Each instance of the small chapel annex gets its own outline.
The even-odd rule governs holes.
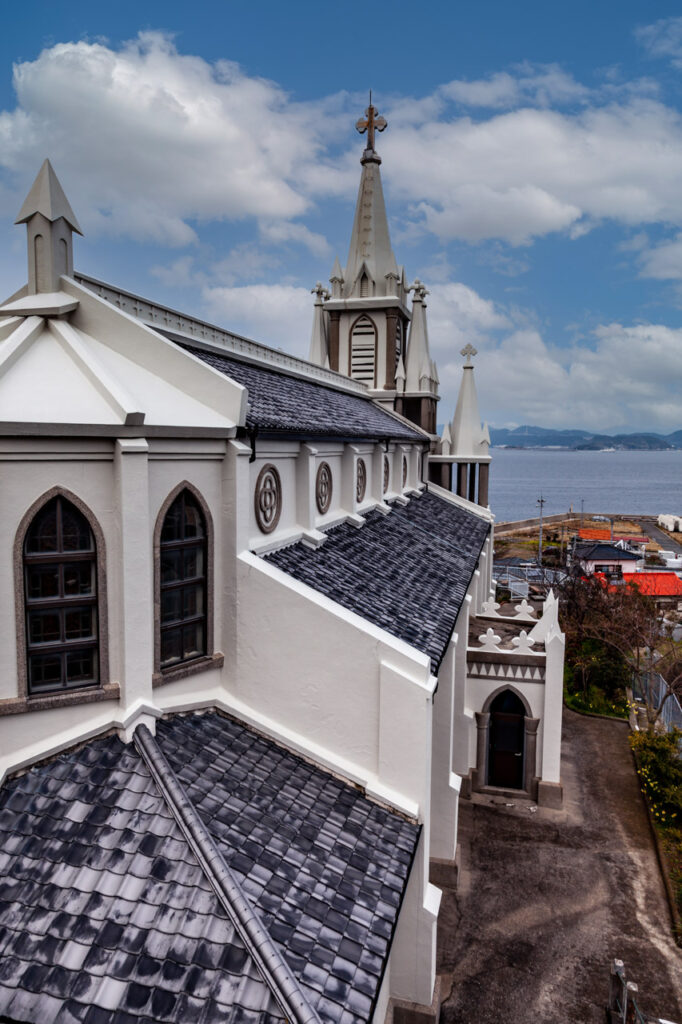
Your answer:
[[[439,890],[434,881],[456,868],[458,803],[476,792],[507,793],[559,807],[563,639],[551,594],[540,614],[524,602],[506,615],[493,598],[493,514],[488,507],[488,439],[479,414],[469,345],[454,420],[437,436],[438,375],[429,353],[424,285],[409,285],[392,252],[373,132],[386,126],[371,103],[359,127],[368,132],[348,262],[333,268],[330,291],[316,287],[310,361],[301,360],[74,271],[72,242],[79,223],[48,160],[18,214],[28,234],[28,283],[0,306],[0,627],[6,640],[0,653],[0,1019],[35,1024],[137,1024],[141,1021],[330,1024],[409,1019],[415,1004],[433,1015]]]

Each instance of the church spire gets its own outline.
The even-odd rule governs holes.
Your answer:
[[[488,455],[487,427],[481,423],[472,359],[478,352],[470,343],[461,350],[461,355],[465,356],[465,363],[463,367],[463,374],[451,428],[452,453],[460,458],[474,460]]]
[[[397,292],[395,282],[400,277],[392,249],[379,167],[381,159],[375,149],[375,133],[386,130],[387,122],[372,104],[370,92],[370,102],[364,117],[358,120],[356,127],[361,134],[367,133],[367,144],[361,159],[362,171],[348,256],[343,283],[343,298],[383,296]]]
[[[407,358],[405,368],[406,376],[405,391],[413,393],[434,392],[434,385],[435,365],[430,358],[425,299],[428,292],[422,282],[416,279],[411,289],[414,291],[411,322],[407,350]]]
[[[323,308],[323,302],[331,296],[319,281],[311,291],[315,296],[314,315],[309,356],[311,362],[324,366],[329,359],[326,319]]]
[[[59,281],[61,275],[73,275],[73,256],[72,233],[82,234],[79,224],[50,162],[46,158],[23,204],[16,220],[16,224],[26,223],[28,235],[29,294],[58,292],[60,288]]]
[[[476,489],[476,466],[479,465],[478,484],[478,504],[486,506],[488,501],[489,448],[490,440],[487,424],[481,423],[472,359],[478,352],[471,344],[467,344],[460,352],[465,358],[463,374],[451,428],[450,453],[457,464],[457,493],[474,501]]]

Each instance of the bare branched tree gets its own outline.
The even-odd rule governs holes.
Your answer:
[[[562,617],[562,625],[567,635],[567,641],[576,640],[574,665],[585,674],[585,666],[580,663],[583,640],[595,640],[617,653],[634,674],[652,679],[657,671],[666,683],[659,700],[654,697],[654,687],[648,685],[646,710],[649,729],[653,730],[660,719],[666,703],[673,696],[682,697],[682,648],[673,636],[673,626],[665,620],[652,598],[642,593],[636,585],[636,581],[611,584],[600,575],[583,577],[575,575],[569,578],[560,589]]]

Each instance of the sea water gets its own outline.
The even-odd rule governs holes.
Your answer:
[[[571,451],[540,449],[493,448],[489,449],[492,457],[490,472],[490,506],[498,521],[516,520],[538,516],[537,498],[544,497],[544,515],[581,510],[581,501],[585,512],[596,513],[682,514],[682,450],[666,451]]]

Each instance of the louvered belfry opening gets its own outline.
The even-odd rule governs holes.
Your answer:
[[[350,356],[350,376],[354,379],[361,381],[370,387],[375,387],[376,349],[376,329],[372,320],[366,316],[362,316],[354,324],[351,333]]]

